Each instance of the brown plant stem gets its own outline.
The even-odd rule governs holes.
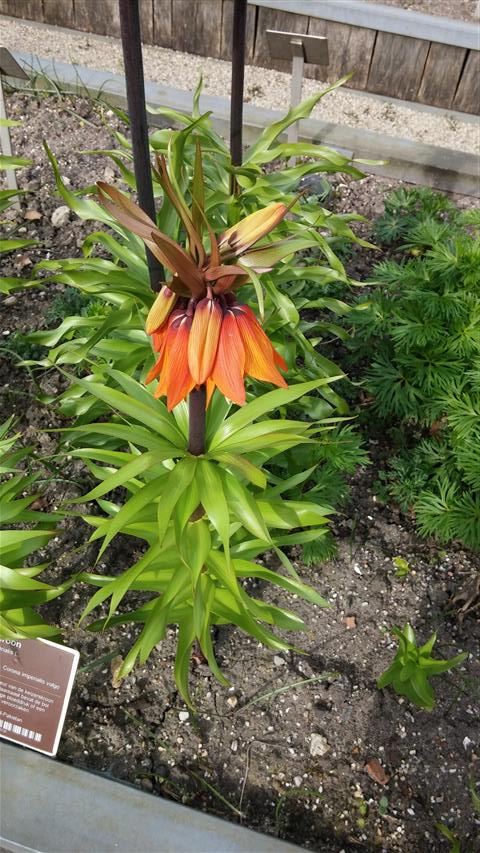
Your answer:
[[[189,432],[188,451],[193,455],[197,456],[202,455],[205,451],[206,397],[206,388],[203,384],[197,390],[193,390],[189,396]]]

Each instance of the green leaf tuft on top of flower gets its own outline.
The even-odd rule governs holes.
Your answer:
[[[252,248],[278,225],[292,206],[277,202],[252,213],[227,230],[217,239],[204,213],[200,188],[203,184],[201,149],[197,141],[197,155],[192,183],[193,210],[189,210],[183,198],[179,197],[169,177],[165,158],[157,156],[157,176],[166,196],[175,209],[185,229],[187,244],[186,249],[158,229],[154,222],[123,193],[102,181],[97,184],[101,204],[120,224],[143,239],[145,244],[171,274],[168,281],[164,283],[147,317],[146,329],[159,356],[146,381],[160,379],[154,396],[166,396],[169,410],[173,409],[193,390],[206,383],[207,407],[215,388],[235,404],[242,405],[246,402],[244,383],[245,375],[286,388],[286,383],[278,368],[286,371],[287,365],[273,347],[252,310],[236,300],[235,291],[250,280],[256,281],[257,274],[271,270],[276,263],[294,252],[300,244],[297,237],[283,239],[258,248]],[[203,229],[209,233],[209,253],[203,248]],[[301,247],[309,245],[309,237],[301,241]]]

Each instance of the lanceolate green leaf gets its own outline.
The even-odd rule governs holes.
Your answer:
[[[221,475],[229,507],[231,511],[247,530],[267,543],[270,542],[270,535],[263,518],[258,504],[256,500],[244,486],[232,475],[227,472],[222,472]]]
[[[189,668],[191,652],[195,636],[193,616],[180,622],[177,647],[174,670],[175,674],[175,679],[184,700],[189,707],[193,709],[193,706],[189,691]]]
[[[334,377],[324,377],[308,382],[301,383],[284,388],[277,389],[267,393],[249,403],[225,420],[211,441],[209,450],[212,451],[233,434],[269,412],[277,409],[335,380],[342,378],[342,374]],[[283,423],[279,422],[279,427],[283,428]]]
[[[347,74],[328,88],[312,96],[304,101],[296,107],[291,109],[284,118],[266,128],[260,135],[256,141],[247,151],[244,157],[244,163],[256,162],[256,156],[268,150],[276,139],[292,124],[303,118],[307,118],[314,107],[322,97],[345,83],[353,75]]]
[[[224,550],[227,560],[229,560],[229,549],[230,531],[229,510],[222,479],[218,470],[217,466],[206,460],[202,459],[198,462],[197,475],[197,480],[202,483],[201,496],[201,502],[210,521],[217,532],[223,545]]]
[[[74,502],[84,502],[92,500],[105,494],[126,483],[131,479],[137,477],[144,472],[149,470],[154,466],[168,459],[184,455],[184,452],[166,443],[163,448],[154,450],[134,457],[133,459],[103,481],[103,483],[93,489],[85,495],[79,498],[74,499]],[[80,451],[72,454],[73,455],[81,455]]]
[[[178,448],[184,448],[185,440],[176,426],[173,418],[164,413],[161,403],[157,409],[154,399],[150,396],[150,402],[136,399],[130,395],[100,383],[84,379],[76,378],[75,382],[83,387],[90,394],[103,401],[113,409],[130,417],[141,424],[149,426],[153,431],[160,434]]]

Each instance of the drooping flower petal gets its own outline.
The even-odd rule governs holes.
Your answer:
[[[217,353],[212,373],[212,379],[223,395],[236,404],[243,405],[246,399],[244,383],[245,351],[241,336],[234,313],[229,309],[223,318],[220,334]]]
[[[170,320],[167,331],[160,380],[154,395],[156,398],[167,395],[167,407],[169,412],[190,393],[196,383],[190,372],[188,365],[188,343],[192,320],[184,310],[179,315]]]
[[[206,383],[206,409],[208,409],[210,403],[214,392],[216,388],[215,382],[211,378],[207,378]]]
[[[196,304],[195,311],[188,344],[188,360],[190,371],[195,380],[196,384],[202,385],[211,373],[216,356],[222,320],[222,310],[217,300],[207,297]]]
[[[235,225],[227,229],[222,236],[219,242],[219,249],[224,251],[230,247],[236,254],[240,254],[244,252],[251,246],[268,233],[282,220],[290,208],[282,203],[274,203],[262,209],[254,212],[243,219]]]
[[[241,336],[245,351],[245,365],[244,370],[245,374],[262,381],[266,381],[281,387],[287,387],[287,383],[275,366],[274,349],[252,311],[246,306],[238,306],[233,309]]]
[[[150,335],[159,330],[171,312],[178,298],[177,294],[172,291],[167,285],[163,285],[148,314],[146,322],[146,332]]]

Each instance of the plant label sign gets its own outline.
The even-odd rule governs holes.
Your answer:
[[[79,659],[79,651],[46,640],[28,639],[0,639],[0,735],[9,740],[51,756],[56,755]]]

